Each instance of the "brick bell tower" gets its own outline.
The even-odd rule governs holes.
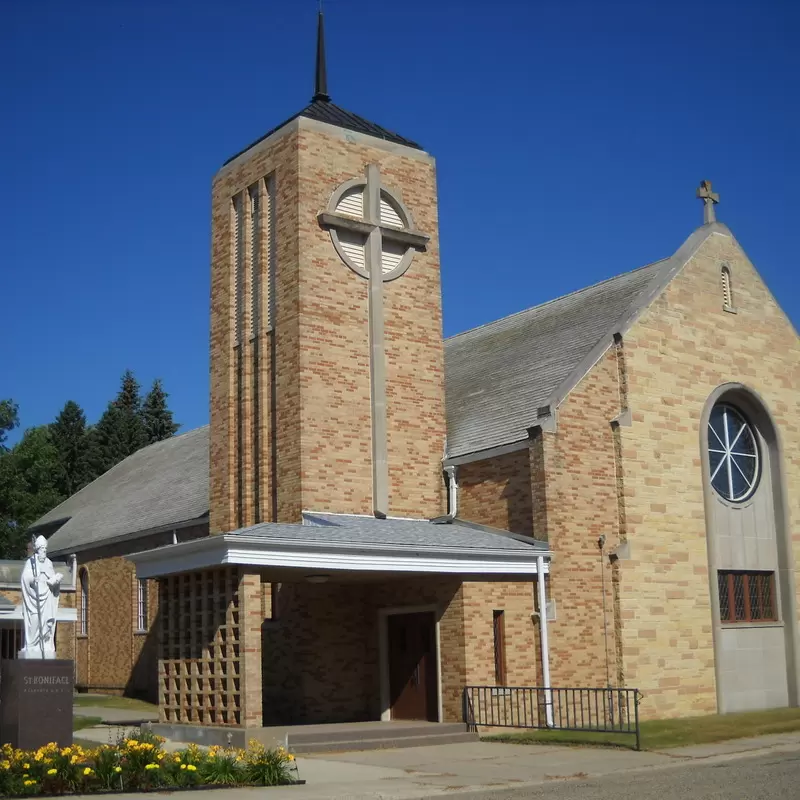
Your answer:
[[[212,181],[210,523],[213,534],[261,522],[300,522],[302,510],[428,518],[443,513],[441,464],[445,436],[443,354],[435,160],[416,144],[333,104],[327,92],[322,13],[318,19],[315,95],[307,107],[226,162]]]

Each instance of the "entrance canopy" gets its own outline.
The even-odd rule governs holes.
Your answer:
[[[502,575],[536,575],[539,561],[547,573],[550,555],[546,542],[455,519],[424,520],[392,518],[382,519],[366,516],[304,512],[302,524],[265,523],[128,556],[135,564],[138,577],[145,579],[226,565],[242,565],[318,573],[372,573]]]

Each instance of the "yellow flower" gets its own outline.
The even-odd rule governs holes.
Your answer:
[[[175,761],[175,763],[181,763],[181,757],[178,755],[176,755],[174,759]]]
[[[66,747],[61,751],[61,755],[63,756],[70,755],[72,751],[72,747]]]
[[[23,769],[30,769],[30,764],[28,763],[24,763],[23,765]]]
[[[117,773],[119,773],[122,771],[122,767],[118,766],[116,766],[114,771]]]
[[[11,766],[10,761],[6,760],[4,760],[1,764],[0,762],[0,767],[5,770],[9,770]]]
[[[57,773],[57,769],[53,768],[52,768],[47,771],[48,776],[49,775],[54,775]]]
[[[190,764],[186,766],[186,769],[189,771],[196,771],[197,767],[194,765]]]
[[[145,764],[145,769],[148,770],[159,769],[159,765],[155,763],[150,763],[146,765]]]
[[[86,767],[83,772],[83,775],[86,776],[91,775],[93,771],[90,767]]]
[[[295,760],[295,756],[292,754],[288,754],[288,759],[289,761],[293,761]]]
[[[182,763],[180,766],[181,771],[182,770],[185,770],[187,767],[187,765]]]
[[[35,785],[36,781],[34,780],[25,780],[24,783],[25,786],[30,786]]]
[[[76,755],[72,755],[70,759],[70,763],[73,764],[77,763],[78,761],[78,756]]]

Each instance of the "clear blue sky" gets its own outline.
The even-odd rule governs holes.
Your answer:
[[[694,188],[708,177],[722,196],[718,217],[730,226],[796,326],[800,327],[800,286],[796,227],[800,218],[800,4],[794,0],[713,1],[524,0],[326,0],[329,88],[335,102],[423,144],[438,162],[445,333],[452,334],[671,254],[703,219]],[[93,422],[116,391],[122,370],[131,368],[143,383],[162,377],[184,431],[208,421],[209,190],[211,177],[225,159],[306,104],[312,92],[316,1],[306,0],[5,0],[0,3],[0,227],[2,282],[0,394],[18,400],[24,427],[49,422],[68,398],[79,401]]]

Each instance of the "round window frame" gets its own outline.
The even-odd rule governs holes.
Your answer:
[[[382,184],[380,188],[380,196],[394,208],[404,225],[400,230],[411,232],[416,232],[416,225],[412,214],[401,198],[399,192]],[[353,178],[343,183],[333,191],[326,208],[327,212],[335,214],[338,204],[346,194],[354,189],[359,189],[363,192],[366,188],[367,182],[366,178]],[[329,232],[331,240],[335,250],[345,265],[358,275],[369,280],[369,273],[352,262],[342,246],[339,238],[338,231],[335,227],[331,227]],[[415,251],[414,247],[409,246],[399,262],[393,269],[383,274],[383,282],[390,282],[404,275],[411,265]]]
[[[736,506],[741,505],[751,500],[760,485],[763,469],[761,447],[757,429],[749,416],[738,405],[728,400],[722,399],[714,403],[709,414],[706,430],[705,444],[708,461],[708,482],[717,497],[725,503]],[[737,498],[733,499],[722,493],[714,484],[712,477],[713,473],[711,467],[711,433],[712,429],[711,422],[714,412],[721,408],[726,408],[732,411],[747,425],[753,441],[756,460],[756,467],[752,484],[746,493]]]

